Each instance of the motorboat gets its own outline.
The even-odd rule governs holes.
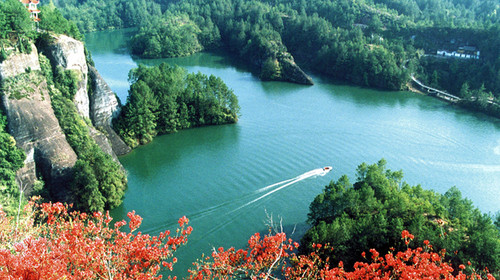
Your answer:
[[[324,168],[323,166],[323,171],[326,172],[330,172],[333,168],[330,166],[325,166]]]

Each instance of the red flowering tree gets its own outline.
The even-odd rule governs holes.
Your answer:
[[[444,279],[496,279],[487,271],[479,273],[473,270],[470,263],[466,266],[460,265],[457,272],[452,266],[443,260],[444,251],[439,253],[433,252],[432,247],[428,241],[423,242],[425,246],[398,252],[392,250],[383,256],[374,249],[370,249],[371,257],[364,262],[357,262],[352,270],[346,271],[341,261],[335,266],[331,266],[328,258],[324,259],[320,257],[327,251],[334,250],[329,245],[313,244],[313,251],[308,255],[296,255],[294,251],[299,245],[286,238],[285,233],[279,233],[275,235],[267,235],[263,238],[256,234],[250,238],[247,250],[237,250],[233,248],[226,250],[222,248],[215,250],[210,257],[195,263],[195,268],[191,270],[189,279],[195,280],[216,279],[239,279],[243,278],[258,279],[323,279],[327,280],[342,279]],[[407,244],[415,237],[406,230],[402,232],[402,240]],[[365,252],[362,257],[366,257]]]
[[[143,219],[133,212],[127,214],[129,218],[128,229],[124,230],[126,222],[120,221],[113,224],[109,213],[104,214],[97,212],[92,215],[78,212],[69,212],[66,206],[60,203],[46,203],[39,205],[31,202],[25,210],[26,216],[16,223],[0,211],[0,279],[160,279],[159,272],[161,266],[171,269],[176,260],[172,255],[177,247],[187,242],[187,237],[193,229],[187,225],[188,220],[185,216],[179,219],[179,228],[173,236],[168,230],[156,236],[151,236],[137,231]]]
[[[69,212],[66,206],[60,203],[46,203],[38,205],[32,201],[25,209],[25,215],[19,219],[10,219],[0,210],[0,279],[160,279],[159,271],[162,266],[171,269],[176,260],[173,254],[179,246],[185,244],[192,230],[186,217],[179,218],[179,227],[173,236],[168,230],[155,237],[137,231],[143,219],[133,212],[128,214],[129,220],[128,229],[123,230],[127,223],[122,221],[111,224],[112,220],[108,213],[104,214],[97,212],[91,215],[78,212]],[[371,258],[366,258],[366,253],[362,254],[366,261],[356,263],[352,269],[345,270],[342,262],[332,265],[328,257],[322,258],[334,249],[327,245],[313,244],[313,251],[307,255],[296,255],[298,244],[287,238],[284,232],[262,236],[257,233],[250,238],[246,249],[224,248],[215,249],[211,256],[197,262],[191,270],[188,279],[198,280],[211,279],[326,279],[489,279],[496,279],[487,271],[475,272],[470,263],[454,268],[448,263],[443,261],[444,251],[434,252],[428,241],[424,241],[424,246],[397,252],[393,249],[384,255],[371,248]],[[402,240],[407,246],[414,237],[406,230],[402,232]]]

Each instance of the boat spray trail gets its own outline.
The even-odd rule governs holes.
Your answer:
[[[301,181],[312,177],[319,176],[323,176],[330,171],[326,171],[322,168],[318,168],[304,173],[300,175],[293,178],[276,183],[263,188],[257,191],[260,192],[276,187],[276,188],[269,191],[264,194],[241,206],[228,213],[232,213],[250,205],[270,195],[275,192]]]
[[[237,198],[226,201],[220,204],[209,207],[202,210],[187,214],[186,216],[193,222],[200,219],[204,219],[212,215],[217,215],[217,219],[213,219],[216,223],[209,229],[205,231],[205,235],[209,235],[221,230],[234,220],[238,219],[239,215],[236,212],[255,203],[276,192],[306,179],[318,176],[325,176],[331,169],[326,170],[322,168],[311,170],[295,177],[275,183],[246,194]],[[253,199],[230,211],[227,211],[230,205],[236,205],[260,194],[261,195]],[[161,227],[149,229],[150,230],[159,230]],[[172,223],[170,226],[175,226],[176,223]]]
[[[294,178],[293,178],[276,183],[262,188],[257,190],[257,191],[254,192],[256,193],[260,193],[267,190],[272,188],[276,186],[284,184],[297,179],[297,177],[296,177]]]

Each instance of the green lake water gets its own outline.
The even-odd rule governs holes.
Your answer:
[[[282,219],[285,230],[297,241],[307,228],[305,223],[310,203],[328,182],[346,173],[354,183],[356,167],[363,162],[372,164],[384,157],[392,170],[403,169],[406,182],[443,193],[454,185],[484,213],[500,211],[500,120],[465,111],[433,98],[406,92],[389,92],[342,85],[314,75],[315,86],[306,86],[277,82],[262,82],[246,68],[229,56],[204,53],[182,58],[155,60],[135,60],[127,53],[126,40],[131,31],[119,30],[86,34],[86,43],[93,56],[97,69],[125,104],[129,84],[127,80],[128,71],[139,63],[150,65],[166,62],[187,68],[191,72],[200,72],[221,77],[240,99],[241,117],[237,124],[192,129],[158,137],[150,144],[139,148],[120,159],[128,174],[129,185],[123,204],[111,213],[118,219],[125,218],[127,212],[134,210],[144,218],[142,232],[156,234],[162,230],[175,228],[177,219],[186,214],[194,230],[188,244],[176,254],[180,262],[175,267],[174,274],[183,275],[189,264],[214,247],[244,247],[251,233],[267,231],[266,218],[271,214],[275,220]],[[333,166],[333,171],[323,176],[311,177],[287,186],[265,187],[327,165]]]

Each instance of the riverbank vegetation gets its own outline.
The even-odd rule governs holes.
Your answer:
[[[463,105],[496,115],[500,110],[499,106],[483,106],[480,90],[484,84],[484,90],[491,100],[496,102],[500,96],[500,40],[500,17],[497,12],[499,1],[415,0],[400,2],[388,0],[337,1],[324,0],[306,1],[228,0],[206,1],[176,1],[160,0],[147,2],[139,0],[126,1],[120,0],[102,2],[73,0],[55,2],[67,17],[75,20],[80,29],[85,32],[112,28],[139,27],[139,31],[132,41],[132,50],[134,54],[147,57],[163,57],[186,55],[204,49],[223,48],[251,64],[256,65],[260,78],[267,79],[284,80],[280,67],[280,57],[292,55],[298,63],[314,72],[359,85],[394,90],[406,89],[411,72],[415,74],[419,80],[458,96],[463,85],[467,83],[473,98],[464,100]],[[460,47],[471,47],[480,51],[479,59],[441,58],[436,63],[431,57],[439,50],[458,51]]]
[[[175,66],[169,66],[166,62],[157,66],[149,67],[141,65],[130,72],[129,77],[131,84],[127,101],[121,112],[120,116],[114,121],[114,128],[129,146],[134,147],[138,145],[148,143],[158,134],[173,133],[180,129],[211,125],[234,123],[238,121],[239,107],[237,97],[225,84],[221,79],[212,75],[208,76],[200,73],[187,73],[185,69]]]
[[[313,244],[328,244],[335,249],[331,252],[325,251],[322,257],[329,257],[331,265],[343,261],[347,268],[359,261],[364,261],[363,252],[368,248],[373,248],[382,253],[406,249],[406,244],[401,239],[399,233],[406,229],[416,235],[414,242],[421,244],[427,239],[436,253],[446,248],[445,259],[455,267],[470,261],[477,271],[487,268],[494,273],[500,271],[500,213],[496,214],[496,226],[491,216],[482,213],[472,205],[471,201],[462,197],[460,192],[455,186],[442,195],[429,190],[424,190],[420,185],[411,186],[402,181],[403,177],[402,171],[393,171],[386,169],[386,162],[382,160],[370,166],[364,163],[358,167],[356,181],[353,185],[345,175],[335,182],[331,182],[311,203],[308,218],[312,226],[302,239],[302,252],[306,254],[314,251]]]

